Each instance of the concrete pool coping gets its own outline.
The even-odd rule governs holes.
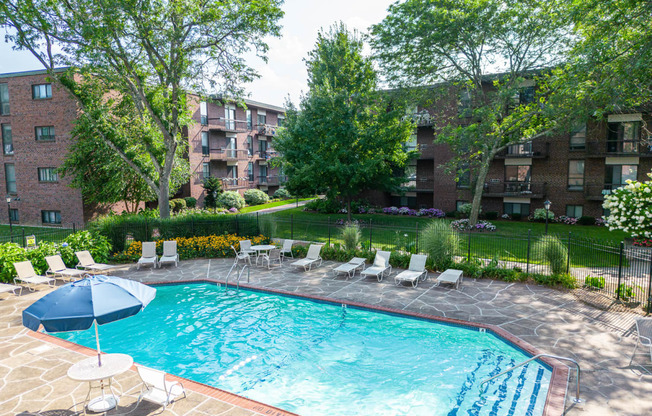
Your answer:
[[[451,325],[488,330],[508,344],[532,356],[543,353],[542,351],[505,330],[492,324],[477,323],[451,318],[367,304],[367,303],[336,299],[316,295],[300,294],[283,290],[270,288],[263,288],[242,283],[238,287],[257,292],[264,292],[338,305],[346,305],[351,307],[447,324]],[[233,405],[267,415],[284,416],[297,416],[297,414],[192,380],[169,374],[174,380],[181,381],[185,387],[192,391],[206,395]],[[550,381],[542,416],[557,416],[563,414],[565,410],[565,404],[570,372],[570,368],[557,360],[546,357],[542,357],[537,359],[552,369]],[[96,354],[95,350],[40,332],[31,332],[30,336],[42,340],[53,343],[61,347],[91,356]],[[203,278],[197,279],[173,281],[151,281],[144,283],[153,286],[167,286],[203,283],[208,283],[226,286],[226,282],[218,279]],[[236,288],[236,284],[229,283],[228,287]]]

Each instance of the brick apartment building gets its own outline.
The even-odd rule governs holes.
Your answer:
[[[122,210],[121,205],[100,206],[85,204],[80,191],[70,187],[70,178],[57,176],[56,170],[63,162],[73,139],[69,136],[78,112],[75,102],[64,89],[48,81],[46,71],[39,70],[15,73],[0,74],[0,138],[2,142],[2,168],[0,172],[0,193],[11,198],[10,211],[0,208],[0,223],[8,223],[9,215],[13,224],[65,226],[80,225],[97,215],[111,208],[118,212]],[[176,197],[192,196],[203,202],[202,180],[209,175],[224,178],[224,189],[241,191],[256,187],[272,194],[282,182],[283,177],[266,164],[274,153],[270,144],[284,113],[282,108],[246,100],[247,110],[230,104],[222,105],[217,102],[199,102],[199,96],[190,96],[195,123],[185,131],[189,140],[188,155],[192,177],[188,184],[183,186]]]
[[[492,163],[485,183],[482,204],[484,212],[495,211],[501,214],[521,214],[524,218],[538,208],[542,208],[546,198],[552,202],[551,210],[557,215],[599,217],[605,214],[602,207],[604,195],[626,183],[627,179],[643,181],[649,178],[645,175],[652,170],[652,142],[645,136],[643,127],[650,122],[650,114],[643,111],[634,111],[624,114],[611,114],[603,121],[592,121],[578,127],[571,133],[539,138],[530,143],[511,146],[496,157]],[[419,109],[418,127],[410,147],[419,149],[420,155],[408,170],[410,182],[404,194],[386,194],[381,203],[416,208],[433,207],[451,211],[472,200],[472,195],[469,178],[457,182],[440,167],[453,157],[447,145],[433,144],[436,119],[427,116],[428,110]],[[461,114],[464,109],[458,94],[453,93],[437,104],[440,114]],[[522,89],[520,100],[533,96],[533,85]],[[462,116],[459,123],[466,122]]]

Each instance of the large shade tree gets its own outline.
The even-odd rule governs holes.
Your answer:
[[[403,144],[408,141],[413,127],[410,121],[404,121],[405,107],[398,102],[390,102],[390,97],[378,92],[377,77],[370,59],[362,56],[363,43],[357,34],[349,32],[343,24],[338,24],[326,31],[320,31],[315,47],[306,58],[309,90],[301,99],[299,109],[289,102],[284,127],[274,141],[284,171],[288,176],[287,188],[292,194],[299,195],[308,193],[325,192],[329,198],[341,198],[346,201],[349,220],[351,219],[351,200],[366,189],[393,190],[406,181],[403,170],[410,155],[404,151]]]
[[[278,36],[280,29],[278,22],[283,13],[280,8],[281,0],[264,0],[250,1],[228,0],[8,0],[0,3],[0,23],[9,28],[6,39],[18,48],[30,51],[49,72],[53,79],[68,78],[63,84],[73,96],[85,89],[75,86],[91,77],[101,77],[112,89],[113,93],[129,96],[136,111],[135,116],[143,124],[156,131],[142,147],[154,175],[148,174],[127,149],[112,141],[111,132],[102,131],[103,122],[89,118],[100,139],[128,165],[151,189],[158,199],[161,217],[169,217],[170,178],[177,160],[179,147],[184,145],[183,129],[189,123],[187,90],[203,91],[218,88],[227,96],[239,96],[242,92],[242,84],[253,79],[257,73],[245,63],[244,55],[252,50],[264,59],[267,49],[264,37],[270,35]],[[80,77],[56,72],[55,67],[62,65],[73,66],[79,69]],[[83,99],[78,99],[81,112],[86,110]]]
[[[427,90],[431,94],[441,94],[440,100],[460,93],[463,111],[457,112],[458,103],[454,100],[445,108],[434,109],[436,140],[450,145],[454,155],[448,167],[457,168],[457,180],[469,169],[473,173],[471,223],[477,221],[486,178],[491,162],[495,156],[509,145],[528,142],[551,131],[559,122],[552,106],[543,105],[551,93],[548,82],[540,82],[535,91],[527,91],[523,88],[540,73],[563,62],[569,41],[569,25],[565,15],[558,14],[558,1],[534,0],[409,0],[390,6],[388,17],[371,29],[371,42],[388,82],[397,87],[411,87],[436,86]]]

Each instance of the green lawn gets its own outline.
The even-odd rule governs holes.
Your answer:
[[[72,232],[72,229],[56,227],[41,227],[13,225],[13,241],[17,243],[22,244],[23,233],[27,236],[32,234],[37,235],[38,240],[43,239],[53,241],[58,241],[62,240]],[[0,243],[2,243],[10,241],[10,229],[9,225],[0,225]]]
[[[273,202],[265,204],[258,205],[252,206],[248,206],[239,211],[241,212],[239,213],[244,214],[259,211],[264,209],[276,207],[296,203],[297,199],[288,199],[290,200],[285,200]],[[303,198],[299,199],[299,202],[309,200],[316,199],[313,197],[308,198]]]

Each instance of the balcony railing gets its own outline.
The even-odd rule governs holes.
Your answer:
[[[543,198],[546,193],[546,184],[544,183],[521,182],[503,181],[493,182],[485,183],[484,188],[483,196],[490,197],[503,197],[507,196],[537,198]]]
[[[267,124],[258,124],[256,127],[258,134],[268,136],[274,136],[276,135],[278,126],[271,125]]]
[[[222,189],[229,189],[246,188],[249,186],[249,182],[248,177],[236,178],[227,177],[221,178],[222,184]]]
[[[257,156],[262,159],[267,160],[277,156],[277,152],[275,150],[271,149],[268,149],[264,150],[260,150],[257,152]]]
[[[417,149],[420,153],[419,159],[434,159],[435,147],[434,143],[429,143],[431,144],[419,144],[417,145]]]
[[[416,191],[419,192],[433,192],[434,190],[434,178],[432,177],[418,177],[416,181]]]
[[[586,151],[588,156],[593,157],[620,156],[635,156],[652,157],[652,143],[636,140],[620,140],[610,141],[612,140],[604,142],[590,142],[586,143]]]
[[[547,158],[549,154],[550,143],[530,142],[532,143],[526,143],[508,146],[507,148],[496,155],[496,159],[509,158]]]
[[[285,175],[269,175],[265,176],[258,176],[258,184],[261,185],[273,186],[277,186],[281,185],[287,181],[287,176]]]
[[[432,126],[434,121],[434,117],[426,110],[422,110],[422,111],[405,115],[403,119],[411,119],[418,127],[427,126]]]
[[[209,149],[209,156],[211,160],[239,160],[248,158],[248,149],[238,149],[220,148],[215,149]]]
[[[604,200],[604,196],[610,194],[614,190],[621,187],[627,184],[598,184],[596,185],[585,185],[584,190],[586,199],[591,200]]]
[[[208,118],[207,123],[209,130],[216,130],[230,132],[247,132],[247,121],[228,119],[223,118],[219,118]]]

